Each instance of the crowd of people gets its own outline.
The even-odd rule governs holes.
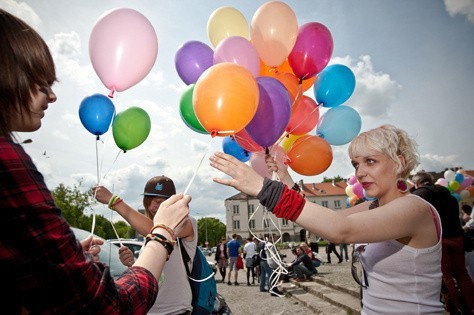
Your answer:
[[[129,267],[119,279],[112,278],[108,266],[99,260],[101,240],[91,237],[79,242],[57,207],[41,173],[15,138],[14,132],[32,132],[38,130],[49,104],[57,101],[52,86],[57,80],[54,62],[46,43],[32,27],[0,8],[0,104],[3,108],[0,112],[0,208],[4,210],[0,226],[0,260],[4,286],[8,288],[4,293],[2,311],[7,314],[45,313],[52,314],[86,313],[91,314],[145,314],[155,307],[158,314],[192,314],[191,292],[180,250],[173,250],[178,242],[191,258],[188,267],[192,267],[192,260],[197,244],[197,221],[188,215],[191,197],[176,192],[173,181],[165,176],[152,177],[145,185],[143,202],[146,216],[134,210],[121,198],[102,186],[92,188],[96,199],[118,213],[146,238],[145,244],[137,260],[127,248],[120,248],[121,261]],[[215,183],[231,186],[248,195],[256,196],[263,205],[278,218],[294,221],[311,233],[329,241],[328,262],[334,250],[340,262],[349,257],[335,251],[335,244],[365,244],[355,250],[363,268],[363,277],[357,281],[361,284],[362,314],[443,314],[446,305],[453,313],[465,307],[464,312],[474,313],[473,285],[464,262],[473,260],[464,254],[462,231],[473,229],[472,208],[463,207],[465,221],[462,226],[452,213],[460,213],[453,201],[448,209],[436,200],[447,191],[433,191],[432,182],[419,176],[413,193],[409,192],[406,180],[418,162],[416,144],[405,131],[390,125],[384,125],[357,135],[349,145],[349,154],[357,179],[363,186],[367,195],[376,199],[337,212],[306,200],[286,168],[279,168],[272,156],[265,157],[269,170],[277,173],[280,181],[263,178],[249,166],[230,155],[218,152],[210,157],[211,166],[231,178],[214,178]],[[223,282],[227,279],[227,285],[238,285],[239,260],[244,258],[247,271],[247,285],[254,285],[257,279],[260,290],[276,296],[281,294],[276,285],[280,280],[275,272],[278,252],[270,239],[263,242],[249,238],[243,249],[235,234],[229,242],[224,238],[219,245],[215,256]],[[296,281],[304,281],[316,273],[318,265],[312,250],[318,241],[309,239],[310,249],[305,242],[294,249],[295,259],[284,267],[293,271]],[[447,288],[443,292],[445,306],[440,298],[442,285]]]

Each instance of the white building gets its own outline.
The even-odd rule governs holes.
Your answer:
[[[284,219],[277,219],[272,213],[266,213],[264,218],[264,211],[257,198],[249,196],[243,193],[239,193],[225,200],[226,216],[226,236],[229,240],[234,233],[243,238],[253,235],[250,232],[259,237],[268,234],[282,235],[282,242],[288,242],[292,241],[297,242],[305,241],[306,230],[295,223]],[[300,180],[299,185],[302,189],[308,201],[322,205],[336,211],[342,209],[347,208],[346,202],[347,196],[345,190],[348,184],[344,181],[333,183],[313,183],[305,184]]]

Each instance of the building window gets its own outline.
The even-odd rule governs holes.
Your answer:
[[[284,219],[282,219],[282,225],[284,226],[288,226],[288,220]]]
[[[233,220],[233,229],[236,230],[240,230],[240,221],[238,220]]]
[[[233,205],[233,214],[239,214],[239,205]]]
[[[267,219],[265,219],[263,220],[264,228],[268,228],[269,226],[269,220]]]
[[[249,221],[249,228],[254,229],[255,229],[255,220],[253,219]]]
[[[328,206],[328,201],[322,201],[322,206],[327,208]]]
[[[248,207],[248,214],[251,215],[253,214],[255,210],[254,209],[254,205],[249,204]]]
[[[335,199],[334,204],[335,209],[340,209],[341,208],[340,201],[341,200],[336,200]]]

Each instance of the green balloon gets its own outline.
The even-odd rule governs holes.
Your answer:
[[[144,142],[148,136],[151,128],[151,121],[149,116],[146,111],[138,107],[131,107],[117,114],[112,124],[113,137],[117,146],[125,152],[138,146]]]
[[[180,114],[182,119],[189,128],[199,133],[208,134],[208,133],[198,120],[195,114],[193,106],[193,93],[195,84],[191,84],[184,92],[181,97],[180,102]]]

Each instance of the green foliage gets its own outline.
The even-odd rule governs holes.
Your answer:
[[[52,192],[53,197],[57,206],[61,209],[63,217],[73,227],[89,231],[92,229],[92,225],[93,215],[85,215],[85,210],[89,209],[94,202],[93,198],[90,192],[85,192],[81,191],[81,180],[73,188],[61,184],[55,188]],[[96,214],[95,216],[96,220],[94,234],[106,239],[116,238],[116,235],[110,221],[102,215]],[[133,235],[133,230],[125,221],[119,221],[114,224],[118,234],[122,238],[131,238]]]
[[[215,246],[219,243],[221,238],[225,236],[226,231],[226,227],[224,223],[222,223],[219,219],[215,218],[210,218],[207,217],[198,219],[197,223],[198,229],[198,245],[204,245],[206,240],[206,230],[207,232],[207,240],[209,243],[209,247]]]
[[[343,178],[339,175],[335,176],[337,177],[331,178],[323,177],[323,179],[322,183],[325,183],[330,182],[330,183],[334,181],[335,182],[339,182],[344,180],[344,178]]]

